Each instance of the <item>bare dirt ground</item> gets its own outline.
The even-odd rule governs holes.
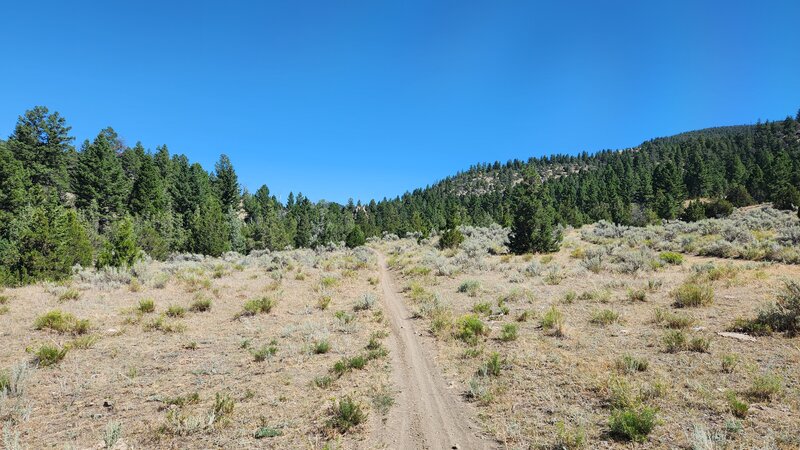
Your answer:
[[[445,383],[439,369],[430,357],[429,350],[423,346],[410,312],[400,297],[387,268],[384,256],[379,254],[378,259],[380,268],[382,297],[393,335],[388,339],[393,368],[392,381],[398,392],[395,406],[389,415],[386,425],[378,431],[378,439],[393,449],[475,449],[492,448],[491,441],[478,435],[478,431],[469,416],[470,412],[458,398],[459,393]]]

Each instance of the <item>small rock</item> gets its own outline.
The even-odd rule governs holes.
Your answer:
[[[734,339],[742,341],[755,342],[756,338],[743,333],[729,332],[717,332],[717,335]]]

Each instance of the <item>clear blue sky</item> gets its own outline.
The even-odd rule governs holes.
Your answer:
[[[110,124],[131,146],[139,139],[151,150],[161,143],[210,169],[220,153],[229,154],[244,186],[253,191],[264,182],[284,200],[290,191],[301,191],[312,199],[345,200],[389,197],[426,185],[477,162],[633,146],[646,139],[704,127],[780,119],[800,108],[800,1],[648,2],[416,1],[159,2],[20,1],[3,4],[0,31],[0,135],[8,136],[19,113],[40,103],[65,115],[79,143]]]

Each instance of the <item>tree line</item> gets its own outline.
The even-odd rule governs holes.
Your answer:
[[[217,256],[229,251],[247,253],[254,250],[311,247],[343,242],[350,246],[362,245],[367,237],[383,233],[427,235],[435,229],[444,233],[447,243],[458,245],[457,226],[499,223],[512,229],[512,249],[518,252],[557,250],[561,225],[578,226],[600,220],[643,226],[661,219],[697,220],[704,217],[724,214],[732,207],[772,200],[778,208],[796,209],[800,201],[800,117],[754,125],[706,130],[651,140],[634,149],[554,156],[472,166],[470,170],[395,198],[354,203],[313,202],[301,194],[290,194],[283,204],[263,185],[252,193],[242,188],[230,159],[222,154],[211,172],[163,145],[150,152],[139,143],[129,148],[111,127],[76,148],[65,118],[39,105],[20,116],[9,139],[0,142],[0,284],[20,284],[42,279],[57,280],[68,276],[74,266],[129,266],[144,254],[160,260],[177,251]]]

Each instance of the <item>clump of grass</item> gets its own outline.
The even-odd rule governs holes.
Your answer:
[[[563,299],[563,303],[568,304],[572,304],[577,298],[578,297],[576,292],[572,290],[569,290],[565,295]]]
[[[323,339],[313,343],[312,348],[312,352],[315,354],[324,354],[329,352],[330,348],[330,344],[327,339]]]
[[[732,325],[727,328],[728,331],[739,332],[755,336],[767,336],[773,334],[773,329],[768,323],[762,322],[757,319],[752,319],[736,318]]]
[[[321,310],[327,310],[333,298],[329,295],[322,295],[317,301],[316,307]]]
[[[707,306],[713,303],[714,297],[713,289],[710,285],[687,282],[675,289],[672,294],[675,301],[674,305],[677,307],[696,307]]]
[[[647,437],[657,424],[657,412],[655,408],[639,405],[640,406],[622,408],[613,410],[609,421],[609,425],[612,436],[625,440],[637,442],[645,442]]]
[[[235,406],[235,402],[229,394],[216,393],[215,397],[215,401],[209,416],[209,423],[212,424],[219,422],[232,414]]]
[[[186,314],[186,310],[184,307],[177,305],[170,305],[167,310],[166,313],[167,316],[174,318],[184,317]]]
[[[619,313],[608,309],[606,309],[599,311],[594,311],[591,316],[590,322],[597,325],[606,326],[619,321],[620,315]]]
[[[195,296],[195,299],[190,307],[190,311],[195,312],[205,312],[210,311],[212,304],[212,300],[209,298],[202,295]]]
[[[274,339],[267,345],[265,345],[255,350],[251,351],[254,361],[258,362],[262,362],[276,354],[278,350],[277,343]]]
[[[635,302],[646,302],[647,292],[643,289],[636,289],[634,290],[629,290],[627,294],[629,300]]]
[[[259,439],[275,437],[281,436],[283,434],[281,430],[267,426],[263,426],[258,428],[254,435],[253,435],[255,439]]]
[[[525,322],[532,318],[534,315],[531,311],[527,310],[523,310],[516,318],[517,322]]]
[[[653,323],[660,324],[666,328],[671,329],[685,329],[692,325],[696,320],[692,317],[687,315],[669,312],[660,308],[654,309],[654,316]]]
[[[332,276],[326,276],[320,279],[320,285],[324,288],[331,288],[335,286],[338,282],[338,279]]]
[[[733,373],[739,362],[739,356],[735,354],[726,354],[722,356],[721,364],[722,366],[722,371],[726,373]]]
[[[9,297],[2,295],[0,295],[0,315],[6,314],[9,310],[9,308],[7,305],[9,301]]]
[[[74,288],[68,288],[58,296],[58,301],[63,301],[78,300],[80,297],[80,291]]]
[[[69,313],[65,313],[59,310],[53,310],[37,318],[34,324],[35,329],[42,330],[47,329],[61,333],[69,333],[78,335],[87,333],[90,329],[91,325],[90,321],[85,319],[78,319],[73,315]]]
[[[674,330],[666,332],[662,339],[665,347],[665,351],[669,353],[673,353],[681,351],[685,349],[687,345],[687,337],[682,331],[678,330]]]
[[[153,299],[143,299],[139,301],[137,309],[139,312],[144,314],[151,313],[155,312],[155,304]]]
[[[618,370],[626,374],[631,374],[646,371],[649,366],[648,360],[644,358],[640,358],[625,354],[617,361],[616,365]]]
[[[742,419],[746,417],[749,410],[750,405],[746,402],[738,398],[734,392],[730,391],[726,395],[727,400],[730,411],[735,417]]]
[[[667,251],[668,252],[662,252],[659,256],[660,260],[668,264],[673,265],[679,265],[683,263],[684,259],[683,255],[679,253],[675,252],[671,252]]]
[[[477,296],[480,291],[481,286],[479,281],[475,280],[468,280],[461,283],[458,288],[458,293],[466,293],[468,296],[473,297]]]
[[[491,313],[491,304],[488,302],[478,302],[473,305],[472,310],[474,313],[479,314],[483,314],[487,315]]]
[[[500,336],[500,340],[504,342],[508,342],[517,340],[518,334],[518,326],[513,323],[507,323],[502,326]]]
[[[572,450],[584,448],[586,446],[587,440],[585,429],[581,426],[573,428],[568,428],[566,422],[563,420],[559,420],[556,424],[556,433],[557,437],[556,442],[556,448],[567,450]]]
[[[753,383],[747,392],[750,397],[759,400],[770,400],[781,392],[783,388],[783,380],[781,376],[773,373],[766,373],[766,374],[758,376],[754,379]]]
[[[362,409],[361,405],[348,396],[341,399],[332,406],[330,412],[330,417],[327,423],[328,427],[342,433],[346,433],[351,429],[366,421],[367,415]]]
[[[92,334],[77,337],[65,344],[65,348],[72,349],[88,349],[93,347],[96,342],[100,339],[98,335]]]
[[[483,377],[488,376],[492,376],[496,377],[500,375],[502,368],[503,363],[498,352],[493,352],[485,362],[481,366],[478,370],[478,374]]]
[[[703,353],[707,353],[709,349],[710,345],[710,340],[706,338],[700,337],[695,337],[690,340],[687,349],[693,352]]]
[[[549,310],[545,313],[540,321],[541,327],[552,334],[558,336],[564,336],[564,330],[565,320],[562,312],[554,305],[552,305]]]
[[[776,302],[760,312],[755,320],[743,322],[747,324],[746,329],[752,334],[768,334],[773,331],[784,332],[789,336],[794,336],[800,333],[800,283],[793,281],[786,282],[782,291],[778,294]]]
[[[241,316],[253,316],[257,314],[262,313],[266,314],[270,312],[274,307],[276,303],[272,298],[264,296],[260,298],[254,299],[249,300],[244,304],[243,311],[238,314]]]
[[[472,345],[477,344],[478,338],[488,333],[488,329],[478,317],[474,315],[465,315],[460,318],[456,326],[456,337],[459,339]]]
[[[44,367],[54,365],[61,361],[66,355],[69,349],[66,347],[60,348],[54,345],[44,344],[39,349],[34,352],[39,365]]]
[[[185,325],[178,322],[172,322],[167,320],[165,315],[163,314],[143,324],[143,331],[160,331],[164,333],[179,333],[185,331],[186,327]]]

